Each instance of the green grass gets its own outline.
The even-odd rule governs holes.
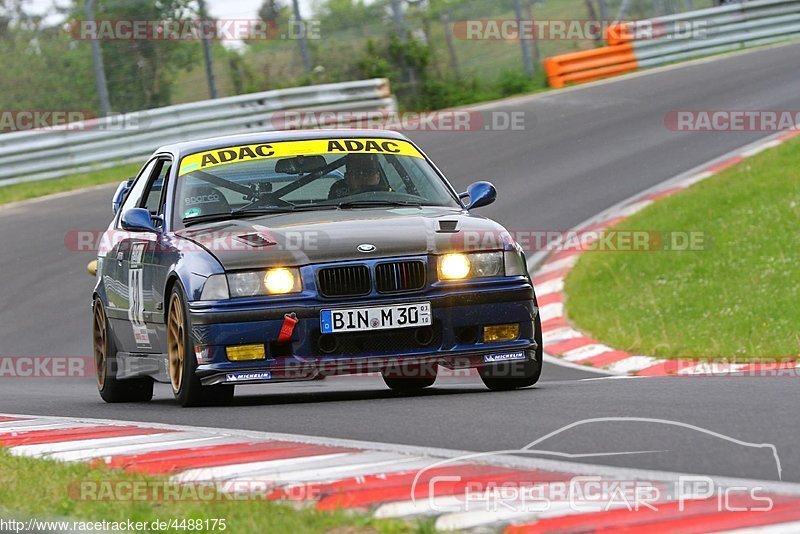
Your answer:
[[[10,456],[7,451],[0,450],[0,516],[5,517],[49,519],[59,518],[80,521],[146,521],[180,519],[226,519],[226,533],[281,532],[303,533],[334,532],[342,534],[378,533],[397,534],[434,531],[429,523],[412,524],[399,521],[376,520],[360,515],[321,512],[311,509],[300,509],[272,502],[251,500],[216,502],[180,501],[176,502],[105,501],[79,499],[77,485],[89,481],[145,481],[167,483],[165,479],[145,476],[103,468],[93,468],[84,463],[67,463]]]
[[[703,250],[642,252],[590,252],[582,255],[566,282],[567,314],[576,325],[604,343],[630,352],[667,357],[715,357],[740,360],[768,360],[796,356],[800,353],[800,234],[800,142],[794,141],[768,151],[676,195],[661,200],[618,225],[615,229],[676,232],[703,232],[706,243]]]
[[[108,183],[117,183],[136,175],[140,168],[140,164],[127,164],[104,169],[94,170],[75,174],[56,179],[17,184],[0,187],[0,204],[25,200],[50,194],[73,190]]]

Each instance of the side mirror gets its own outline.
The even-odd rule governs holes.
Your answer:
[[[122,213],[121,224],[122,230],[133,232],[147,232],[158,233],[159,231],[154,225],[152,221],[152,217],[149,211],[144,208],[132,208]]]
[[[121,206],[135,179],[131,178],[127,180],[120,183],[115,192],[112,199],[112,210],[115,216],[118,213]]]
[[[493,203],[496,199],[497,195],[497,191],[495,187],[492,183],[485,181],[479,181],[472,184],[468,187],[466,192],[459,195],[459,198],[463,199],[469,197],[469,202],[466,206],[467,209],[479,208]]]

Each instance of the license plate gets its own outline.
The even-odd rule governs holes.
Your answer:
[[[427,326],[432,325],[431,302],[422,303],[404,304],[387,306],[322,310],[320,320],[322,333],[359,332]]]

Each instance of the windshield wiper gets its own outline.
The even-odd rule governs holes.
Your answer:
[[[187,218],[183,219],[184,226],[190,226],[196,224],[207,222],[222,221],[232,219],[262,216],[262,215],[285,214],[300,211],[304,211],[328,209],[336,209],[336,206],[324,205],[310,205],[306,206],[278,207],[272,208],[242,209],[234,210],[228,213],[219,213]]]
[[[357,201],[350,201],[337,204],[336,206],[341,209],[345,209],[365,207],[408,207],[421,208],[422,204],[417,202],[403,201],[368,200],[359,200]]]

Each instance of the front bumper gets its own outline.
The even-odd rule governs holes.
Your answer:
[[[214,306],[190,304],[190,317],[195,344],[201,349],[197,372],[204,385],[228,383],[263,383],[308,380],[321,376],[378,372],[401,366],[422,365],[426,367],[440,365],[453,369],[479,367],[485,364],[485,357],[491,355],[529,353],[537,348],[535,339],[536,309],[533,289],[527,279],[521,277],[501,284],[486,284],[391,297],[333,301],[283,301],[275,304],[230,302]],[[321,349],[320,310],[341,307],[375,306],[423,301],[432,303],[433,330],[416,336],[418,328],[378,331],[370,333],[337,334],[335,351]],[[515,323],[521,327],[518,339],[506,342],[485,343],[482,338],[482,326]],[[266,346],[266,359],[246,362],[230,362],[224,349],[228,346],[262,344]],[[289,343],[277,343],[285,314],[295,313],[298,320]]]

